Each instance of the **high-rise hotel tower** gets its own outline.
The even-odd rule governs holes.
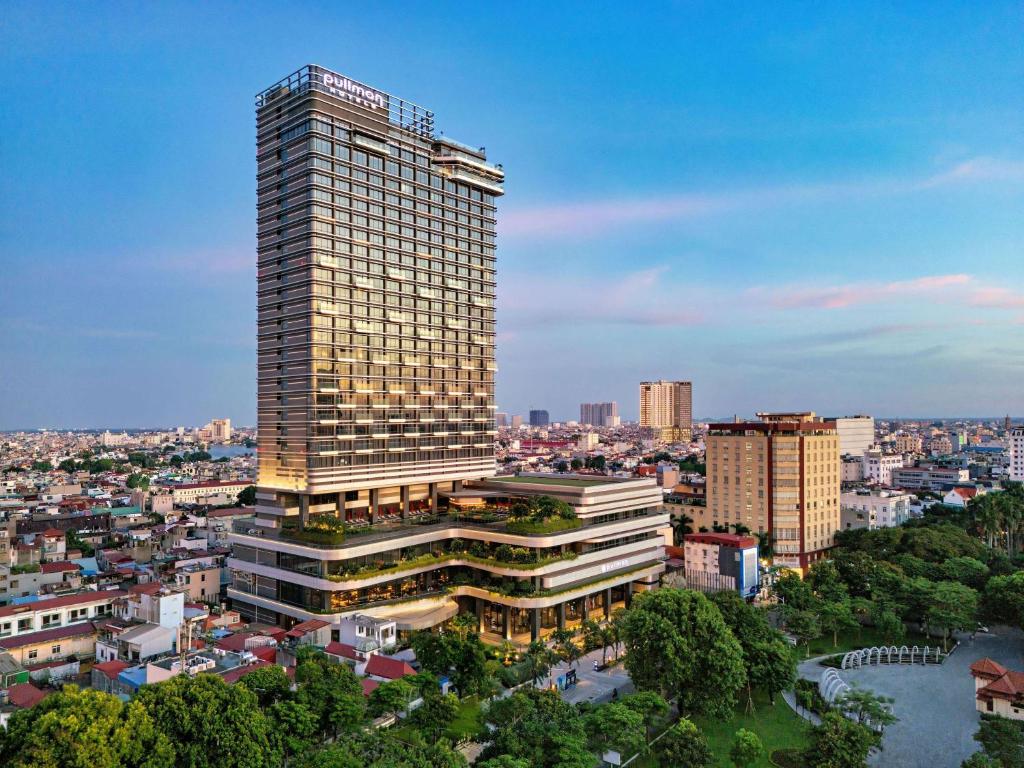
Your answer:
[[[263,519],[336,510],[345,518],[399,515],[430,503],[438,488],[494,474],[494,390],[495,199],[502,194],[503,170],[487,161],[483,150],[433,136],[433,113],[318,66],[307,66],[257,96],[258,228],[258,430],[259,438],[258,513]]]
[[[432,112],[326,69],[311,64],[256,96],[258,187],[258,475],[255,517],[233,527],[229,598],[247,618],[287,625],[320,617],[344,639],[354,616],[361,622],[393,621],[398,632],[433,626],[460,611],[477,613],[482,631],[526,639],[628,600],[635,583],[640,589],[658,582],[667,523],[653,481],[570,478],[494,478],[495,199],[503,193],[504,172],[479,149],[435,135]],[[524,499],[540,495],[558,498],[572,509],[573,519],[516,521],[513,510],[526,508]]]

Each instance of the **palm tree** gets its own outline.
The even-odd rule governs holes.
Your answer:
[[[773,557],[773,546],[770,532],[759,532],[757,533],[759,556],[763,559],[769,559]]]
[[[968,507],[981,534],[986,540],[989,547],[994,548],[996,536],[1001,530],[1001,513],[994,501],[993,495],[987,494],[981,496],[977,496],[968,503]]]
[[[552,633],[551,638],[554,643],[554,648],[558,656],[563,660],[567,662],[570,668],[575,667],[576,663],[583,654],[582,650],[578,644],[574,641],[575,631],[568,629],[559,629]]]
[[[684,513],[672,518],[671,523],[673,530],[673,542],[675,546],[682,546],[686,534],[693,533],[693,519]]]
[[[732,526],[734,528],[735,534],[740,536],[745,535],[750,533],[750,528],[747,526],[740,523],[733,523]]]
[[[554,654],[543,640],[535,640],[531,642],[526,651],[526,657],[533,685],[536,685],[539,680],[547,675],[554,661]]]
[[[608,647],[617,643],[617,631],[610,623],[601,628],[602,658],[602,665],[607,664],[607,655]]]

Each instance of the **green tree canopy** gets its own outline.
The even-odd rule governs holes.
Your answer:
[[[485,720],[494,727],[490,744],[483,750],[482,759],[488,760],[502,756],[527,760],[533,768],[568,768],[572,766],[593,766],[596,760],[588,748],[583,721],[575,707],[563,701],[558,693],[527,687],[506,698],[493,700],[486,709]]]
[[[627,650],[626,667],[638,689],[656,691],[664,697],[678,696],[680,711],[727,717],[735,705],[737,693],[747,682],[741,646],[726,624],[719,609],[704,595],[695,591],[664,588],[639,594],[623,619],[622,630]]]
[[[868,755],[875,742],[874,736],[868,728],[845,717],[837,711],[830,711],[824,715],[820,724],[811,728],[810,737],[810,744],[804,753],[805,764],[811,768],[865,768]]]
[[[736,733],[730,749],[730,759],[736,768],[747,768],[757,762],[764,755],[764,747],[759,737],[754,732],[741,728]]]
[[[231,686],[215,675],[201,674],[194,677],[182,675],[154,685],[142,685],[135,698],[174,746],[176,754],[175,765],[179,768],[260,768],[278,763],[281,756],[273,737],[268,719],[259,707],[256,695],[243,686]]]
[[[683,718],[670,728],[653,747],[661,766],[687,766],[687,768],[709,768],[716,763],[706,739],[690,720]]]
[[[12,768],[62,768],[66,766],[80,766],[92,768],[171,768],[176,765],[174,745],[159,729],[143,705],[138,702],[123,703],[117,697],[94,690],[80,690],[75,686],[67,686],[60,692],[49,695],[35,706],[12,714],[5,729],[0,728],[0,765]]]

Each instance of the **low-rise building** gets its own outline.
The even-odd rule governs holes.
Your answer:
[[[689,588],[707,592],[735,590],[744,598],[752,598],[759,589],[758,539],[754,537],[723,533],[692,533],[684,536],[684,554],[686,583]]]
[[[892,481],[893,487],[915,490],[941,491],[950,486],[969,482],[969,469],[954,467],[945,467],[934,465],[920,465],[913,467],[894,468],[891,475]]]
[[[970,485],[965,486],[956,486],[950,489],[943,497],[943,503],[950,506],[966,508],[970,501],[979,496],[985,494],[984,486]]]
[[[903,467],[903,456],[898,454],[884,454],[880,448],[873,448],[865,451],[863,455],[863,478],[866,482],[878,485],[887,486],[892,485],[892,470]]]
[[[860,489],[841,493],[841,524],[843,530],[866,528],[872,530],[879,528],[899,526],[910,517],[910,505],[914,497],[909,494],[894,490],[878,489]]]
[[[1024,720],[1024,673],[1011,670],[989,658],[983,658],[971,664],[970,668],[974,681],[976,705],[977,711],[987,714],[997,715],[1015,720]]]

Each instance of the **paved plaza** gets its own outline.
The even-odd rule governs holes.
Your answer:
[[[979,634],[972,642],[965,636],[958,650],[940,665],[878,665],[839,671],[840,677],[846,682],[894,699],[893,711],[900,721],[886,729],[881,752],[873,756],[870,762],[872,766],[908,768],[956,768],[979,747],[972,737],[978,728],[979,714],[975,709],[974,684],[969,669],[970,664],[986,656],[1013,669],[1024,670],[1024,635],[1017,631],[1000,628],[992,634]],[[826,668],[812,660],[800,665],[800,676],[817,681]]]
[[[611,700],[614,690],[621,696],[634,691],[633,685],[623,665],[620,664],[599,672],[593,669],[593,661],[601,662],[602,652],[598,650],[587,654],[578,661],[576,667],[578,681],[577,685],[562,692],[562,699],[573,704],[581,702],[603,703]],[[552,667],[551,673],[540,682],[540,686],[545,686],[568,671],[568,666],[563,663]]]

